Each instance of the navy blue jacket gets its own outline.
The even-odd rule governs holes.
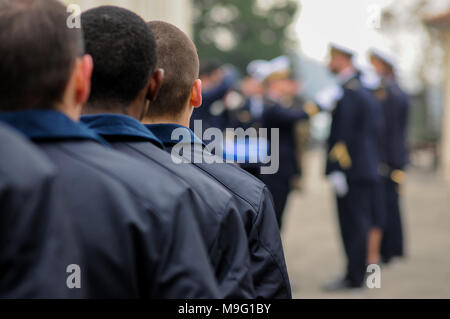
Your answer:
[[[229,73],[225,75],[222,81],[218,86],[202,92],[203,103],[201,107],[194,110],[191,120],[190,126],[194,129],[194,121],[198,120],[202,120],[202,129],[205,130],[211,127],[218,128],[222,130],[226,128],[228,115],[226,109],[219,115],[215,115],[211,114],[211,108],[214,103],[223,99],[227,93],[233,86],[237,80],[237,73],[234,71],[229,71]]]
[[[339,100],[335,109],[332,115],[332,122],[328,144],[328,153],[326,171],[326,175],[334,171],[341,171],[345,173],[349,183],[358,182],[373,182],[377,180],[378,168],[380,159],[377,144],[377,135],[379,131],[380,119],[379,105],[373,96],[367,89],[363,87],[358,79],[355,77],[347,81],[343,86],[343,97]]]
[[[56,167],[34,146],[17,133],[3,125],[0,125],[0,272],[0,298],[78,298],[82,297],[79,291],[68,289],[66,283],[66,267],[79,261],[79,252],[71,226],[58,189],[54,184],[54,180],[57,173]]]
[[[271,139],[271,129],[279,129],[279,154],[280,166],[277,174],[265,176],[269,181],[274,178],[279,179],[282,183],[289,182],[289,179],[299,173],[298,163],[296,157],[296,147],[295,126],[298,121],[309,119],[309,115],[301,109],[290,108],[286,108],[282,106],[277,102],[271,99],[266,99],[265,103],[262,123],[262,127],[268,129],[268,134],[269,142]]]
[[[397,170],[403,170],[408,162],[407,133],[407,129],[409,109],[409,103],[407,95],[403,92],[394,80],[384,80],[381,87],[375,92],[376,96],[380,102],[382,107],[385,125],[382,136],[382,159],[383,164],[387,165],[390,171]]]
[[[225,298],[253,298],[254,294],[249,265],[249,257],[245,230],[231,195],[224,187],[199,173],[189,164],[175,164],[170,155],[163,150],[164,146],[160,144],[159,140],[139,122],[133,118],[123,115],[103,114],[82,117],[82,122],[104,138],[116,149],[149,164],[151,168],[156,167],[161,171],[173,176],[181,185],[188,185],[192,188],[195,205],[195,212],[206,247],[219,284],[219,289]]]
[[[266,186],[260,181],[235,165],[220,163],[220,159],[216,157],[217,163],[211,163],[212,155],[206,151],[202,142],[192,131],[185,127],[173,124],[160,124],[147,126],[164,144],[169,153],[178,141],[171,138],[174,130],[180,128],[186,130],[191,137],[193,144],[199,146],[191,148],[195,152],[201,152],[203,156],[210,158],[205,161],[196,161],[183,154],[184,159],[195,166],[198,171],[226,187],[233,195],[235,199],[247,232],[251,263],[251,270],[256,293],[256,297],[269,298],[291,298],[291,290],[280,236],[271,195]]]
[[[69,216],[82,251],[82,259],[75,263],[80,265],[82,273],[81,288],[86,298],[210,298],[219,296],[216,283],[195,221],[192,190],[183,186],[157,167],[150,168],[142,163],[105,147],[100,137],[80,124],[75,123],[63,114],[53,111],[29,111],[0,114],[0,118],[19,130],[36,143],[58,169],[56,185],[66,200],[64,210]]]

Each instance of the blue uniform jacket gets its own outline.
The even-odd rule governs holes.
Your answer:
[[[382,106],[385,124],[384,133],[382,137],[382,143],[383,151],[382,162],[387,165],[390,170],[403,170],[408,162],[407,135],[407,130],[409,107],[409,103],[408,98],[398,85],[394,80],[383,81],[381,88],[375,93]]]
[[[265,103],[262,123],[262,127],[268,129],[269,140],[271,140],[270,129],[279,129],[279,152],[280,168],[277,174],[265,176],[268,182],[272,183],[272,179],[276,179],[284,183],[294,176],[298,174],[299,170],[296,157],[296,139],[294,133],[295,124],[299,121],[309,119],[309,115],[301,109],[287,108],[283,107],[277,102],[271,99],[266,99]]]
[[[343,97],[339,100],[335,109],[332,115],[332,122],[328,144],[328,152],[326,170],[326,175],[334,171],[343,171],[346,175],[349,183],[360,182],[364,183],[369,182],[375,182],[377,179],[377,172],[380,160],[377,145],[377,139],[381,123],[379,116],[377,101],[367,89],[363,87],[357,78],[352,78],[343,85]]]
[[[203,130],[213,127],[218,128],[222,130],[226,128],[227,120],[228,115],[226,109],[221,115],[215,115],[211,114],[211,107],[215,102],[223,99],[229,90],[230,90],[237,80],[237,74],[235,71],[231,71],[225,75],[221,83],[216,87],[202,92],[202,96],[203,100],[202,107],[195,109],[192,116],[190,126],[194,129],[194,121],[198,120],[202,120],[202,126]]]
[[[81,290],[86,298],[212,298],[219,296],[216,283],[195,221],[192,200],[192,190],[181,185],[158,167],[152,168],[127,156],[106,148],[98,135],[56,111],[27,111],[0,114],[0,119],[19,130],[36,143],[58,169],[55,188],[60,189],[65,200],[64,209],[71,222],[83,257],[75,263],[81,267]]]
[[[65,210],[59,189],[55,187],[54,180],[57,173],[56,167],[34,146],[17,133],[3,125],[0,125],[0,271],[0,298],[82,298],[80,291],[68,289],[66,285],[66,267],[79,261],[79,250],[69,219]]]
[[[266,186],[260,181],[235,165],[220,163],[221,159],[216,158],[218,162],[212,164],[210,160],[213,156],[203,148],[203,143],[191,130],[185,127],[173,124],[160,124],[147,126],[164,144],[169,153],[179,141],[171,138],[174,130],[180,128],[185,129],[191,137],[193,144],[200,147],[193,147],[193,152],[200,152],[209,160],[200,161],[194,161],[186,156],[183,157],[190,163],[195,166],[198,171],[226,187],[235,199],[248,236],[248,248],[250,252],[251,268],[256,297],[269,298],[291,298],[291,290],[279,231],[276,219],[271,195]]]
[[[104,114],[100,115],[85,116],[81,119],[86,125],[104,138],[116,149],[142,161],[173,177],[182,185],[189,185],[193,190],[192,195],[195,206],[195,214],[200,226],[200,230],[219,284],[219,289],[225,298],[254,298],[254,293],[249,266],[249,256],[247,246],[247,237],[232,196],[224,187],[201,174],[188,164],[175,164],[170,155],[165,152],[158,139],[140,123],[136,119],[123,115]]]

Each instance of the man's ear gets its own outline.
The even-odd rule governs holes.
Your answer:
[[[93,71],[94,64],[93,59],[90,55],[84,55],[77,63],[77,69],[78,67],[76,78],[76,103],[83,105],[88,101],[91,90],[91,79]]]
[[[202,81],[199,79],[197,79],[194,84],[191,92],[190,103],[193,107],[197,108],[201,106],[202,104]]]
[[[164,81],[164,70],[162,69],[157,69],[153,74],[150,80],[150,83],[148,89],[147,98],[150,102],[154,102],[157,98]]]

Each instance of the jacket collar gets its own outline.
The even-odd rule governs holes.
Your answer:
[[[184,126],[176,124],[154,124],[150,125],[145,125],[147,129],[157,136],[165,145],[169,147],[179,143],[183,141],[183,136],[180,136],[180,134],[176,134],[172,139],[172,134],[176,129],[180,129],[185,130],[186,134],[191,137],[191,143],[200,145],[205,146],[201,139],[195,135],[195,133],[190,129]]]
[[[17,129],[30,139],[36,141],[55,141],[78,140],[91,140],[108,146],[108,143],[95,133],[80,123],[75,122],[61,112],[50,110],[30,110],[28,111],[10,112],[0,113],[0,121],[2,121]]]
[[[137,120],[129,116],[118,114],[100,114],[98,115],[91,115],[83,116],[81,120],[85,125],[107,140],[110,141],[115,138],[130,141],[148,141],[163,149],[164,149],[164,144],[156,136]]]

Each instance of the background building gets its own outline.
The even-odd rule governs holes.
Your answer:
[[[101,5],[112,5],[124,7],[140,14],[145,20],[163,20],[174,24],[189,34],[192,34],[192,8],[190,0],[170,0],[158,1],[136,0],[64,0],[62,1],[68,4],[78,4],[83,11]]]
[[[426,24],[432,28],[436,28],[442,32],[442,37],[444,41],[444,45],[446,54],[445,59],[445,80],[444,89],[445,97],[442,128],[441,147],[441,163],[446,179],[450,181],[450,57],[448,53],[450,52],[450,10],[441,14],[431,16],[425,19]]]

